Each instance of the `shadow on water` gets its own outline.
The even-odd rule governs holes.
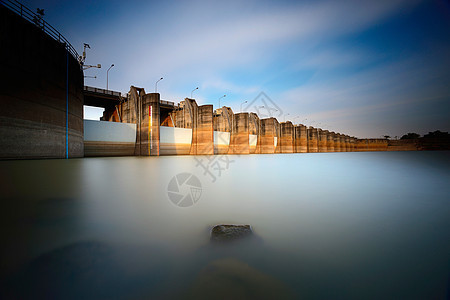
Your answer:
[[[84,241],[65,246],[44,254],[38,257],[25,266],[23,270],[9,282],[9,286],[3,298],[40,299],[97,299],[138,298],[144,295],[158,294],[159,284],[167,276],[167,270],[164,266],[161,259],[164,255],[163,250],[144,247],[120,247],[97,241]]]

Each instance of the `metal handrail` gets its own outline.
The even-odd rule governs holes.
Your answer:
[[[76,50],[62,34],[31,10],[19,2],[15,0],[0,0],[3,5],[38,27],[42,29],[45,33],[56,41],[64,45],[66,50],[79,62],[79,56]]]
[[[117,96],[121,97],[121,93],[119,92],[108,90],[103,89],[89,86],[84,86],[84,90],[90,92],[105,94],[110,95]]]
[[[162,100],[160,100],[160,104],[165,104],[171,106],[175,106],[175,103],[170,101]]]

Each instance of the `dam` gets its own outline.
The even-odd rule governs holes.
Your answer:
[[[294,124],[290,121],[280,122],[274,117],[260,119],[255,112],[244,112],[234,113],[230,107],[223,106],[214,110],[212,105],[198,105],[195,99],[186,98],[178,104],[160,99],[160,93],[145,93],[145,89],[131,86],[130,90],[120,103],[105,109],[101,121],[84,120],[84,150],[85,156],[133,155],[142,156],[237,154],[235,155],[258,154],[371,151],[386,151],[388,143],[386,139],[361,139],[311,126],[307,128],[302,124]],[[130,136],[120,140],[119,127],[135,129],[134,139]],[[98,140],[92,139],[90,130],[95,130]],[[104,136],[110,136],[112,140],[105,140]]]
[[[420,146],[415,143],[406,144],[382,139],[357,138],[346,134],[287,121],[281,122],[274,117],[260,118],[256,112],[235,112],[229,107],[224,106],[214,109],[213,105],[198,105],[195,99],[186,98],[178,103],[162,100],[160,93],[146,93],[144,88],[132,86],[126,96],[118,92],[83,85],[83,61],[73,46],[54,28],[17,1],[1,1],[0,14],[4,24],[0,39],[9,47],[1,47],[1,57],[9,57],[1,62],[2,72],[6,74],[1,92],[0,129],[0,159],[71,158],[97,156],[132,156],[260,154],[350,152],[404,150],[419,150]],[[103,107],[104,113],[100,121],[83,120],[83,105]]]

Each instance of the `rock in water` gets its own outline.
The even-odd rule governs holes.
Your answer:
[[[225,242],[237,240],[247,237],[251,236],[253,233],[250,225],[217,225],[212,228],[211,234],[211,241],[216,242]]]

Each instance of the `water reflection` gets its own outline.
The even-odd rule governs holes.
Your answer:
[[[261,294],[270,295],[271,290],[280,297],[301,297],[315,299],[344,298],[444,298],[447,292],[450,215],[449,200],[449,152],[399,152],[395,153],[320,153],[314,154],[233,156],[234,163],[213,183],[192,157],[126,158],[97,158],[66,160],[15,161],[0,162],[2,216],[5,245],[2,249],[2,280],[6,296],[32,297],[37,294],[44,294],[58,298],[136,298],[140,297],[165,298],[194,298],[216,292],[231,296],[241,292],[259,299]],[[219,223],[250,224],[262,241],[244,243],[218,248],[209,245],[209,228]],[[197,203],[188,207],[178,207],[168,198],[167,190],[170,180],[179,173],[193,173],[201,182],[202,193]]]

